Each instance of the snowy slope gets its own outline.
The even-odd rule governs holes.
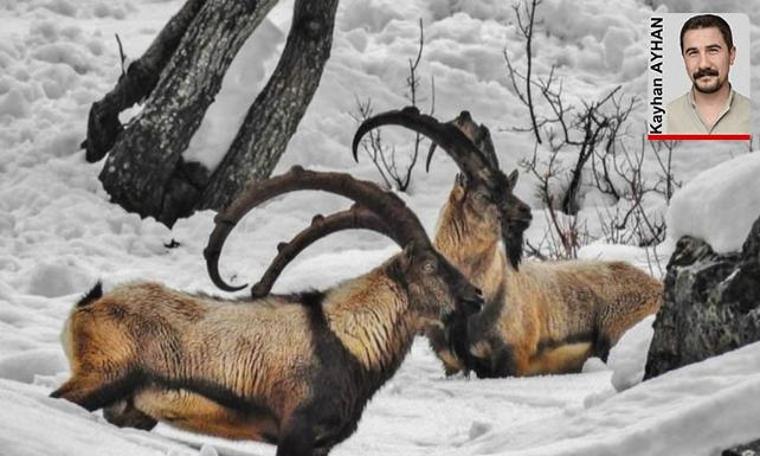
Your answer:
[[[108,203],[97,177],[101,164],[88,165],[77,146],[84,136],[89,105],[112,87],[120,71],[113,32],[119,34],[129,57],[137,58],[181,2],[146,0],[0,0],[0,381],[0,455],[105,455],[275,454],[272,445],[230,442],[183,433],[164,426],[151,433],[117,428],[71,404],[45,397],[69,375],[59,341],[60,328],[73,302],[99,278],[108,288],[127,279],[152,278],[181,289],[215,291],[207,278],[201,252],[213,223],[213,213],[201,212],[170,230],[150,219],[144,220]],[[446,379],[424,340],[417,341],[401,370],[369,405],[355,435],[334,450],[336,455],[515,454],[656,454],[713,455],[722,447],[760,437],[758,393],[760,346],[756,344],[639,385],[652,323],[650,318],[632,330],[612,352],[608,366],[590,361],[581,375],[498,380]],[[333,51],[317,94],[276,172],[297,163],[320,169],[350,170],[363,178],[378,179],[368,159],[355,166],[347,148],[354,130],[355,97],[372,98],[377,111],[403,106],[407,60],[416,53],[418,17],[425,22],[426,46],[420,73],[424,81],[435,75],[437,116],[446,120],[465,108],[491,128],[502,165],[510,169],[533,149],[531,136],[510,129],[525,122],[525,112],[510,89],[504,73],[502,50],[506,45],[520,65],[525,55],[513,29],[511,6],[499,1],[352,0],[340,4]],[[541,13],[544,31],[536,37],[536,71],[545,71],[557,61],[570,97],[592,99],[621,83],[628,94],[645,94],[646,25],[651,9],[636,1],[545,0]],[[289,27],[291,0],[278,6],[241,52],[187,156],[211,164],[218,161],[246,108],[276,63]],[[304,227],[315,211],[328,212],[347,207],[347,201],[297,194],[250,214],[231,236],[222,259],[222,272],[242,283],[262,273],[279,242]],[[275,292],[326,286],[369,269],[398,250],[376,233],[342,233],[315,245],[286,270]],[[437,153],[431,174],[416,170],[411,195],[402,195],[431,232],[456,170],[446,155]],[[728,158],[746,153],[746,146],[713,144],[680,147],[673,159],[678,177],[685,181]],[[581,251],[584,258],[627,258],[648,270],[647,253],[633,247],[592,244]],[[760,26],[753,26],[753,84],[760,83]],[[522,177],[516,192],[539,211],[529,178]],[[395,129],[383,132],[401,148],[412,137]],[[714,202],[726,209],[721,219],[734,221],[728,193]],[[542,237],[545,219],[536,213],[529,235]],[[643,104],[633,113],[631,125],[642,125],[646,112]],[[671,9],[689,9],[688,1],[665,1]],[[713,232],[730,237],[734,234],[716,225]],[[423,82],[422,95],[429,104],[430,90]],[[735,192],[750,188],[737,182]],[[174,239],[180,247],[164,247]]]

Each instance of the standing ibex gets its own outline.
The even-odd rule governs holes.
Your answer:
[[[73,376],[51,395],[66,398],[90,410],[106,407],[104,415],[113,423],[151,429],[159,419],[189,430],[231,438],[254,439],[278,444],[277,455],[322,455],[354,432],[366,402],[400,365],[417,334],[431,325],[442,325],[454,317],[465,318],[481,309],[480,292],[434,249],[417,217],[394,195],[383,191],[370,182],[356,180],[347,174],[314,172],[295,167],[286,174],[251,185],[225,212],[218,215],[205,253],[210,276],[218,286],[230,289],[219,276],[217,263],[224,240],[235,225],[249,210],[276,196],[296,190],[323,190],[353,199],[360,205],[328,218],[318,218],[300,236],[312,240],[333,232],[334,221],[387,234],[405,249],[370,272],[325,291],[290,295],[268,295],[273,279],[269,275],[253,290],[268,296],[242,301],[227,300],[172,290],[156,283],[141,282],[122,285],[103,295],[98,285],[74,307],[62,334]],[[293,250],[282,244],[275,265]]]
[[[382,125],[400,125],[426,135],[445,150],[458,164],[463,174],[458,177],[440,216],[435,242],[436,248],[482,291],[487,302],[482,312],[471,317],[465,327],[450,326],[448,332],[433,329],[429,336],[448,373],[471,368],[480,377],[578,372],[587,358],[594,355],[606,360],[610,347],[616,343],[625,331],[646,316],[655,313],[661,304],[662,284],[635,267],[623,262],[573,261],[520,264],[522,249],[522,237],[531,220],[529,207],[513,195],[517,171],[506,177],[499,168],[487,128],[476,124],[465,110],[452,122],[442,123],[411,108],[377,115],[365,121],[354,136],[354,157],[362,136],[372,129]],[[498,244],[502,240],[507,252]],[[480,149],[472,142],[481,142]]]

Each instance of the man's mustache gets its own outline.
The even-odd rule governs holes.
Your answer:
[[[719,72],[716,70],[709,68],[703,68],[705,69],[700,69],[696,72],[693,75],[693,79],[697,79],[701,78],[705,76],[719,76]]]

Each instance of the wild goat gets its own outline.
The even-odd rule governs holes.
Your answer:
[[[517,170],[507,178],[501,171],[486,127],[477,125],[466,111],[450,123],[442,123],[411,108],[377,115],[365,121],[354,136],[354,157],[362,136],[371,129],[384,125],[400,125],[426,135],[453,157],[462,171],[441,211],[435,242],[435,247],[483,292],[487,304],[480,313],[469,318],[466,327],[449,326],[447,330],[433,329],[428,334],[449,375],[463,369],[474,370],[479,377],[565,373],[579,371],[588,356],[598,356],[606,360],[609,350],[629,328],[646,316],[655,313],[661,304],[663,284],[626,262],[587,261],[521,262],[523,232],[530,225],[530,208],[512,194],[517,178]],[[500,239],[505,245],[506,253],[499,244]],[[481,142],[480,150],[472,141]]]
[[[141,282],[122,285],[103,295],[98,285],[74,307],[64,329],[63,339],[73,376],[50,396],[66,398],[90,410],[106,407],[104,415],[112,423],[149,429],[162,420],[188,430],[230,438],[260,440],[278,444],[277,455],[323,455],[354,432],[366,403],[381,385],[393,375],[409,350],[415,335],[430,325],[442,325],[453,318],[465,318],[481,309],[481,293],[441,255],[435,251],[420,222],[398,197],[346,174],[312,172],[295,167],[285,174],[251,185],[227,210],[218,215],[205,254],[211,279],[222,288],[233,289],[221,279],[217,264],[224,241],[237,222],[250,210],[273,197],[296,190],[322,190],[351,198],[360,205],[328,218],[318,217],[301,235],[313,240],[325,236],[336,218],[354,228],[371,229],[388,235],[404,250],[370,272],[325,291],[288,295],[268,295],[273,280],[266,279],[253,290],[266,296],[243,301],[228,300],[172,290],[156,283]],[[278,258],[293,251],[282,244]]]

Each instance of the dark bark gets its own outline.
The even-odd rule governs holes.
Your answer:
[[[338,0],[296,0],[292,25],[281,59],[266,86],[251,106],[241,127],[229,150],[213,174],[203,193],[199,208],[219,209],[226,206],[244,187],[248,181],[269,177],[305,112],[319,84],[322,72],[331,50],[334,21]]]
[[[188,168],[183,162],[181,156],[201,122],[206,110],[220,89],[223,77],[238,50],[275,4],[277,0],[262,0],[258,2],[234,0],[206,0],[189,27],[149,97],[142,111],[119,137],[111,151],[100,175],[100,179],[113,200],[129,211],[145,216],[152,216],[171,227],[178,217],[189,215],[199,198],[203,187],[197,187],[197,179],[187,179]]]
[[[132,106],[148,96],[156,85],[160,74],[174,53],[187,29],[207,0],[188,0],[177,14],[173,16],[142,56],[130,64],[126,74],[121,76],[115,88],[92,105],[89,115],[87,137],[82,146],[86,151],[87,162],[96,162],[103,158],[113,146],[119,134],[124,130],[118,118],[119,113]]]

